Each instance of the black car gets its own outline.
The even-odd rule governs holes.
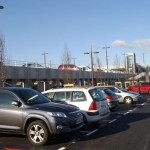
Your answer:
[[[0,132],[13,132],[17,133],[26,134],[30,142],[34,145],[44,145],[48,140],[48,138],[61,133],[65,133],[77,130],[83,127],[83,117],[79,109],[79,108],[72,106],[60,104],[57,104],[52,102],[46,97],[39,92],[35,90],[28,88],[12,87],[8,87],[6,88],[0,88]]]

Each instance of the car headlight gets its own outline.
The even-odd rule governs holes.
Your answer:
[[[61,112],[46,112],[51,116],[56,117],[60,117],[67,118],[67,115],[65,113]]]

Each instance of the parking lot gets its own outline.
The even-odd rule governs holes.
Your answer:
[[[119,134],[123,132],[130,132],[129,122],[130,123],[140,123],[141,120],[149,119],[150,117],[150,112],[149,114],[150,106],[150,97],[148,94],[144,94],[143,93],[142,98],[139,102],[130,105],[124,104],[119,104],[119,106],[115,111],[111,112],[111,113],[110,117],[103,121],[98,124],[95,124],[90,126],[86,128],[82,128],[79,132],[66,134],[65,135],[61,135],[50,141],[47,145],[39,147],[32,146],[29,142],[26,136],[19,135],[5,134],[0,133],[0,148],[6,150],[27,150],[25,149],[32,150],[47,150],[51,149],[55,150],[74,149],[72,150],[79,149],[98,149],[99,146],[97,141],[96,144],[95,141],[102,140],[107,141],[107,136],[109,140],[110,140],[109,136],[111,136]],[[103,147],[100,148],[102,149],[114,149],[106,145],[106,148],[103,144]],[[91,147],[91,142],[95,143],[94,147]],[[142,132],[140,127],[136,132]],[[109,141],[111,146],[112,141]],[[114,144],[114,145],[117,144],[117,140]],[[128,140],[124,142],[128,143]],[[142,111],[142,113],[140,112],[138,111]],[[146,140],[150,140],[149,138]],[[144,149],[147,150],[149,149]]]

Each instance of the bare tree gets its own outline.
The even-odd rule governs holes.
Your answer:
[[[70,64],[71,62],[72,57],[71,56],[71,52],[70,52],[68,47],[66,43],[65,42],[64,52],[63,50],[62,59],[62,64]]]
[[[102,69],[101,64],[101,62],[98,56],[96,56],[96,64],[98,67],[97,71],[98,73],[100,82],[102,82],[102,72],[103,74],[101,67]]]
[[[3,88],[6,78],[6,71],[5,64],[4,51],[4,44],[5,46],[4,37],[3,39],[2,35],[0,35],[0,86],[2,86]]]
[[[68,47],[66,43],[65,42],[64,52],[63,50],[62,59],[62,64],[71,64],[71,58],[72,60],[71,53],[72,52],[70,52]],[[68,70],[65,71],[66,75],[64,76],[65,78],[64,79],[65,83],[72,83],[73,82],[72,75],[72,71]]]

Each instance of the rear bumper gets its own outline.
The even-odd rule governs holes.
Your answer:
[[[85,118],[86,117],[88,124],[101,121],[108,117],[110,115],[110,111],[106,112],[102,114],[99,114],[99,111],[98,114],[96,113],[93,114],[93,112],[88,112],[84,113]],[[89,116],[89,114],[90,114],[90,115]],[[94,114],[95,114],[95,115],[94,116]]]

